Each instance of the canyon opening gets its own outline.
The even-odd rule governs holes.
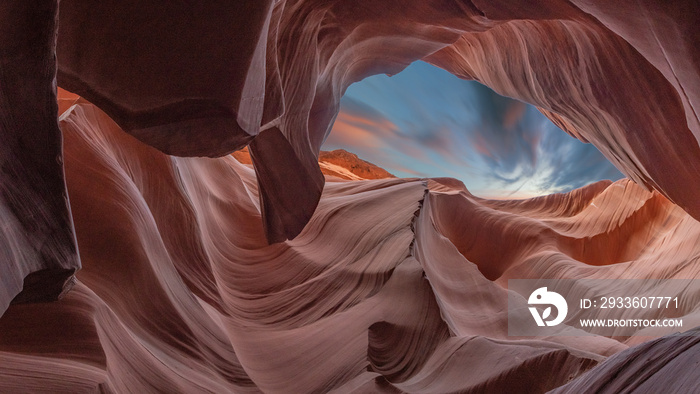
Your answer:
[[[603,1],[363,0],[352,1],[270,0],[195,2],[5,0],[0,11],[0,392],[243,393],[699,392],[700,382],[695,366],[700,350],[700,145],[700,20],[698,1]]]

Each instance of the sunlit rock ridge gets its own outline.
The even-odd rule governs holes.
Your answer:
[[[0,5],[0,157],[2,161],[0,205],[0,391],[141,392],[435,392],[585,390],[697,390],[700,382],[691,369],[698,356],[697,337],[673,336],[639,344],[619,337],[552,337],[541,341],[506,335],[507,278],[697,278],[700,228],[700,125],[697,108],[700,102],[700,7],[696,2],[498,1],[250,1],[157,5],[144,2],[32,1],[9,0]],[[322,175],[317,155],[338,111],[340,97],[350,84],[374,73],[395,73],[420,58],[462,77],[478,80],[502,94],[534,104],[567,133],[596,145],[630,180],[598,183],[569,193],[516,202],[489,201],[473,197],[461,183],[448,179],[395,179],[344,181]],[[678,293],[689,300],[681,313],[698,326],[698,295]],[[253,169],[227,155],[248,145]],[[57,103],[57,85],[86,99],[70,96]]]

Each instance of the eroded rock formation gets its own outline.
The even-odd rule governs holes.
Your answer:
[[[587,1],[248,1],[154,5],[138,2],[38,1],[10,0],[0,5],[0,185],[0,265],[0,386],[1,390],[223,392],[309,392],[314,390],[439,392],[520,388],[537,392],[558,387],[635,342],[602,337],[553,337],[539,342],[506,336],[504,305],[509,295],[502,282],[510,277],[629,277],[630,273],[655,277],[696,278],[700,212],[699,3],[623,0],[612,5]],[[566,132],[594,144],[633,181],[594,185],[571,193],[518,202],[480,200],[452,180],[386,180],[324,183],[317,154],[338,110],[340,97],[350,84],[374,73],[396,73],[415,59],[424,59],[462,77],[477,79],[501,93],[535,104]],[[679,344],[678,358],[656,357],[655,372],[695,358],[694,341],[672,336],[619,353],[561,390],[591,387],[613,390],[627,383],[643,388],[697,388],[697,378],[664,381],[662,373],[643,374],[643,364],[624,361],[644,352],[662,355]],[[70,109],[57,124],[56,83],[90,100],[98,107],[73,97],[60,105]],[[249,144],[254,171],[225,155]],[[682,313],[700,325],[691,302]],[[24,304],[64,297],[58,304]]]
[[[250,144],[260,185],[267,239],[274,243],[297,235],[312,215],[320,197],[324,180],[315,158],[338,110],[339,98],[349,84],[377,72],[396,73],[413,60],[424,58],[462,77],[476,78],[502,93],[531,102],[571,134],[596,144],[621,170],[637,182],[661,192],[696,218],[700,217],[698,171],[700,127],[697,118],[698,72],[697,3],[679,1],[662,7],[652,2],[623,2],[610,9],[594,3],[558,1],[537,3],[440,1],[426,2],[377,2],[252,1],[164,7],[141,2],[63,2],[60,9],[61,32],[55,45],[56,4],[47,1],[35,4],[13,1],[3,6],[6,63],[25,71],[25,61],[11,56],[14,50],[31,45],[16,39],[24,29],[42,33],[24,35],[43,39],[45,50],[34,57],[42,67],[52,68],[53,50],[58,54],[58,83],[99,105],[127,132],[167,153],[182,155],[220,156]],[[52,165],[50,196],[36,196],[37,204],[47,207],[50,226],[68,230],[66,209],[55,204],[61,191],[60,165]],[[39,70],[26,78],[39,84],[27,96],[49,103],[53,84]],[[53,249],[75,250],[69,231],[58,231],[68,234]],[[15,227],[27,228],[33,220],[22,217]],[[14,187],[9,202],[23,194],[20,186]],[[3,87],[4,96],[12,97],[12,84]],[[6,66],[11,80],[24,79]],[[53,266],[49,258],[39,258],[39,265]],[[27,265],[14,256],[8,265]],[[8,122],[5,133],[18,134]],[[285,168],[295,169],[289,174],[278,174]],[[45,145],[40,138],[28,145]],[[27,14],[44,8],[46,13]],[[623,18],[633,12],[638,18]],[[14,297],[15,289],[3,301]]]
[[[243,147],[261,131],[267,131],[251,146],[263,192],[268,238],[272,242],[294,237],[309,218],[321,192],[323,181],[315,158],[338,110],[340,96],[350,84],[376,72],[395,73],[414,60],[424,58],[462,77],[478,79],[503,94],[535,104],[566,131],[597,146],[623,172],[639,183],[660,191],[695,217],[700,219],[699,185],[685,180],[700,178],[699,127],[696,110],[698,98],[697,34],[693,34],[700,10],[694,2],[677,2],[666,6],[628,1],[606,11],[595,4],[560,1],[533,3],[440,1],[428,2],[319,2],[307,1],[251,2],[166,9],[138,2],[113,4],[71,0],[61,6],[62,31],[58,40],[60,84],[96,103],[132,135],[170,154],[217,156]],[[296,167],[297,177],[278,179],[272,174],[280,168],[272,160]],[[297,189],[297,202],[292,204],[276,194],[276,183],[287,181],[282,190]],[[634,22],[619,15],[638,14]],[[296,204],[294,216],[283,211]],[[671,27],[664,27],[658,20],[669,19]],[[645,31],[644,39],[633,32]]]
[[[342,149],[338,149],[333,151],[320,151],[318,162],[323,175],[332,176],[339,179],[354,180],[381,179],[390,178],[396,178],[392,174],[380,167],[374,164],[361,159],[357,155]],[[239,161],[244,164],[252,165],[252,161],[248,148],[244,148],[231,154]]]
[[[0,4],[0,98],[0,223],[0,317],[11,302],[17,303],[55,300],[72,287],[74,273],[80,266],[76,248],[63,173],[62,138],[57,122],[55,41],[57,26],[56,16],[58,5],[52,2],[17,2]]]
[[[595,184],[568,194],[523,201],[492,201],[475,198],[460,183],[449,179],[422,180],[328,181],[321,202],[310,223],[295,240],[268,246],[262,224],[254,170],[230,156],[218,159],[170,157],[130,137],[92,104],[71,98],[72,107],[62,117],[67,181],[83,266],[74,289],[59,303],[15,305],[0,320],[0,392],[17,390],[223,392],[312,392],[332,389],[393,392],[503,391],[515,385],[530,392],[545,391],[562,385],[629,345],[606,337],[552,337],[544,341],[507,336],[507,298],[515,296],[502,285],[507,278],[609,278],[659,276],[688,279],[697,276],[698,264],[686,264],[699,251],[700,224],[659,194],[647,192],[629,180]],[[625,262],[595,259],[599,256],[632,256]],[[689,319],[697,319],[692,302],[682,313]],[[641,234],[666,234],[646,240]],[[479,229],[466,232],[460,225]]]

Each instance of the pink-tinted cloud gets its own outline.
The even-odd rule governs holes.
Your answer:
[[[460,80],[446,72],[418,61],[392,78],[383,75],[373,76],[350,87],[341,101],[341,110],[323,148],[328,149],[344,148],[400,176],[446,176],[458,178],[475,193],[482,191],[492,196],[522,196],[569,190],[601,179],[619,179],[621,175],[593,146],[580,143],[558,129],[533,107],[498,94],[477,82]]]

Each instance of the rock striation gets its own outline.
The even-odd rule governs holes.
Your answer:
[[[686,336],[672,336],[643,344],[614,337],[519,339],[506,336],[504,310],[510,294],[503,282],[511,277],[696,278],[700,208],[700,33],[700,4],[694,1],[621,0],[612,5],[600,1],[420,0],[400,1],[243,0],[159,5],[137,1],[6,1],[0,5],[0,196],[0,391],[274,392],[351,391],[417,392],[496,391],[514,387],[529,391],[597,389],[612,391],[630,385],[641,390],[698,390],[698,380],[682,369],[697,357],[696,344]],[[319,150],[337,114],[340,98],[349,84],[376,73],[395,74],[416,59],[424,59],[463,78],[476,79],[501,93],[533,104],[569,134],[596,145],[630,180],[595,184],[571,193],[518,202],[477,199],[455,180],[385,179],[352,183],[326,178],[319,167]],[[248,145],[254,170],[227,155]],[[684,294],[690,301],[681,312],[698,326],[695,294]],[[73,96],[56,102],[57,84],[90,101]],[[645,371],[638,355],[653,357],[653,369]],[[683,379],[666,379],[669,370]]]
[[[597,183],[570,193],[519,201],[494,201],[477,198],[454,179],[383,179],[350,182],[328,177],[319,206],[308,225],[295,240],[269,245],[265,235],[255,171],[230,156],[219,158],[180,158],[166,155],[124,133],[105,113],[87,101],[71,99],[72,104],[61,118],[67,183],[83,269],[77,273],[76,286],[58,303],[12,305],[0,320],[0,391],[212,392],[408,392],[417,393],[521,390],[538,393],[557,388],[578,377],[591,382],[625,368],[639,371],[643,364],[628,365],[614,360],[652,345],[632,348],[637,338],[559,336],[539,340],[507,336],[508,298],[527,302],[503,284],[509,278],[694,278],[700,268],[694,258],[700,250],[700,223],[657,192],[647,192],[630,180]],[[689,321],[700,320],[693,302],[680,312]],[[675,338],[657,340],[658,346],[673,346]],[[662,333],[638,331],[639,338]],[[673,358],[658,360],[660,369]],[[695,379],[685,379],[683,384],[698,385]]]
[[[295,238],[310,219],[322,194],[324,179],[317,162],[318,151],[338,111],[340,97],[350,84],[374,73],[396,73],[413,61],[422,58],[465,78],[475,78],[500,92],[534,104],[566,131],[597,146],[623,172],[643,187],[659,191],[695,218],[700,218],[700,184],[698,100],[698,3],[692,2],[624,1],[612,7],[595,2],[571,1],[526,2],[498,1],[373,2],[247,1],[175,5],[165,8],[140,1],[92,3],[84,0],[35,4],[12,0],[3,5],[3,68],[6,72],[3,87],[3,133],[9,140],[31,135],[38,138],[6,145],[2,161],[27,172],[39,172],[46,178],[40,192],[31,192],[17,180],[8,181],[2,209],[13,213],[13,201],[24,200],[45,208],[44,220],[21,214],[3,237],[7,245],[33,225],[48,229],[34,245],[53,245],[30,265],[16,253],[5,264],[15,277],[0,305],[7,305],[20,291],[19,284],[30,272],[62,270],[49,299],[60,293],[79,264],[64,195],[61,164],[53,159],[21,165],[20,152],[55,147],[42,157],[59,157],[59,135],[53,119],[54,71],[58,84],[98,105],[128,133],[166,153],[184,156],[222,156],[250,144],[264,207],[263,221],[269,243]],[[41,132],[22,131],[15,123],[30,116],[41,113]],[[48,145],[40,135],[48,129],[54,141]],[[24,104],[18,97],[26,98],[35,104]]]
[[[594,144],[629,177],[648,188],[657,189],[696,218],[700,218],[699,183],[687,181],[700,178],[700,124],[697,117],[698,63],[696,58],[698,5],[694,2],[675,2],[671,5],[626,1],[612,8],[595,3],[574,1],[528,2],[496,1],[375,2],[251,1],[167,9],[139,2],[94,4],[83,0],[61,4],[61,33],[58,38],[58,83],[100,106],[128,132],[164,152],[177,155],[218,156],[241,148],[260,135],[251,146],[266,208],[266,231],[271,242],[294,237],[308,220],[321,194],[323,178],[315,159],[337,113],[341,95],[350,84],[374,73],[397,73],[412,61],[423,58],[464,78],[477,79],[500,93],[537,105],[548,116],[574,136]],[[276,194],[275,182],[287,182],[283,190],[297,189],[295,205]],[[298,177],[276,179],[271,173],[293,165]],[[298,214],[285,213],[293,204]],[[640,15],[633,22],[623,15]]]

